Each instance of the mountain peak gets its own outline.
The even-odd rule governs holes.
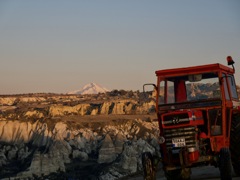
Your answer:
[[[69,92],[66,94],[93,94],[104,93],[108,91],[109,91],[109,90],[102,86],[92,82],[92,83],[87,84],[82,87],[81,89]]]

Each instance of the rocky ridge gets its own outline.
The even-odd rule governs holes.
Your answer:
[[[49,118],[60,116],[75,115],[97,115],[120,114],[144,114],[154,112],[155,108],[155,101],[149,94],[145,100],[142,93],[136,92],[117,91],[115,92],[113,91],[106,94],[105,93],[94,95],[50,95],[52,96],[44,95],[32,95],[32,97],[24,97],[20,96],[6,97],[4,96],[0,97],[0,117],[9,119],[44,118],[48,117]]]
[[[58,122],[52,127],[48,127],[47,123],[38,121],[34,123],[14,121],[0,121],[0,130],[1,134],[0,138],[1,146],[0,154],[1,178],[6,178],[15,176],[17,178],[27,178],[35,176],[39,177],[53,173],[63,173],[67,178],[75,177],[78,179],[85,177],[94,176],[95,178],[106,179],[107,176],[110,179],[116,179],[123,177],[141,170],[141,154],[145,151],[149,151],[156,154],[158,151],[157,141],[158,129],[157,122],[152,120],[150,115],[145,120],[137,119],[130,120],[122,119],[116,119],[92,122],[78,122],[76,126],[70,126],[66,123],[62,122]],[[95,168],[83,171],[89,164],[94,165]],[[117,175],[111,173],[111,169],[118,173]],[[75,170],[76,166],[80,170]]]
[[[15,179],[29,179],[43,178],[56,179],[60,177],[66,179],[118,179],[140,171],[141,171],[141,154],[145,151],[149,151],[159,156],[159,152],[157,140],[157,136],[159,132],[155,115],[151,114],[154,112],[154,102],[150,93],[148,94],[147,101],[140,103],[145,96],[138,92],[112,91],[107,94],[89,95],[69,95],[39,94],[11,96],[0,96],[0,179]]]

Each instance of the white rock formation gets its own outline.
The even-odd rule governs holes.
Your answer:
[[[116,158],[116,156],[115,147],[111,138],[109,135],[110,134],[107,134],[104,139],[102,143],[102,145],[99,151],[98,163],[109,163],[115,160]]]
[[[117,154],[121,154],[123,150],[123,146],[127,139],[126,138],[122,133],[118,133],[116,136],[114,144],[115,146],[115,153]]]
[[[5,105],[12,106],[15,102],[17,99],[16,97],[0,97],[0,105]]]
[[[10,145],[0,145],[0,168],[3,168],[12,161],[17,159],[23,163],[28,159],[29,163],[29,167],[24,171],[18,173],[17,177],[21,179],[31,178],[33,174],[38,176],[47,175],[51,173],[61,171],[65,172],[67,167],[65,166],[72,163],[73,159],[77,159],[79,161],[88,163],[89,160],[94,157],[93,154],[97,154],[94,160],[100,164],[112,164],[108,172],[101,174],[101,177],[123,177],[128,174],[138,171],[141,167],[140,157],[142,152],[147,151],[155,153],[157,144],[155,134],[158,134],[158,128],[154,122],[146,122],[139,119],[122,122],[119,120],[118,124],[103,124],[99,127],[71,128],[64,122],[57,122],[49,128],[50,124],[44,123],[38,121],[34,123],[17,121],[0,121],[0,141]],[[146,126],[145,131],[149,134],[145,137],[152,140],[150,143],[139,137],[140,128],[140,127]]]

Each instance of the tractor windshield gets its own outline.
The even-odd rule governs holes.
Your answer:
[[[218,74],[216,73],[206,73],[204,74],[199,74],[189,75],[174,77],[169,77],[162,80],[159,85],[159,96],[160,94],[158,101],[159,101],[159,105],[162,104],[168,104],[185,102],[199,100],[216,99],[216,98],[220,99],[221,97],[219,82]]]

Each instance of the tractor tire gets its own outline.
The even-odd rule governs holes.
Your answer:
[[[230,150],[227,148],[222,148],[220,151],[219,168],[220,172],[221,180],[232,180],[232,170],[231,157]]]
[[[231,154],[232,164],[234,171],[237,176],[240,176],[240,114],[233,116],[232,121],[231,127],[230,144],[230,148]]]
[[[190,168],[186,168],[184,169],[180,169],[168,171],[165,171],[165,176],[167,180],[190,180],[190,176],[191,172]]]
[[[142,163],[144,175],[144,180],[156,180],[156,171],[154,167],[154,162],[152,154],[149,152],[144,152],[142,155]]]

